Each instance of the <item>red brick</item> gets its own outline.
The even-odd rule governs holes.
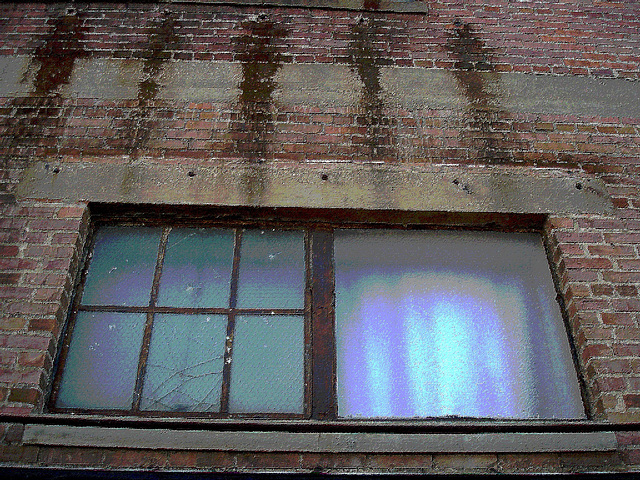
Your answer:
[[[15,348],[39,350],[46,351],[48,348],[51,340],[50,337],[31,335],[10,334],[12,335],[4,335],[0,336],[0,345],[11,348]]]
[[[19,250],[18,246],[12,245],[0,245],[0,256],[7,257],[15,257],[19,254]]]
[[[612,264],[610,260],[605,258],[564,258],[563,261],[567,268],[584,269],[604,269],[611,268]]]
[[[118,450],[109,450],[105,452],[102,462],[110,468],[127,468],[158,469],[166,466],[167,462],[167,451],[158,450],[116,449]]]
[[[11,388],[8,398],[8,402],[27,403],[35,404],[40,396],[40,392],[36,389],[22,388]]]
[[[293,453],[239,453],[237,456],[237,467],[240,469],[254,470],[261,469],[279,469],[283,468],[294,469],[298,467],[299,463],[299,454]]]

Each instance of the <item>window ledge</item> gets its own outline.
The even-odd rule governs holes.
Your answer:
[[[49,446],[192,450],[239,451],[263,452],[368,453],[513,453],[591,451],[604,452],[617,450],[616,434],[611,431],[577,432],[499,432],[477,433],[384,433],[249,431],[178,430],[163,428],[147,429],[112,427],[27,424],[24,431],[23,443],[29,445],[45,445]]]

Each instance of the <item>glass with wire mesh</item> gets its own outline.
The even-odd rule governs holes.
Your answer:
[[[73,307],[50,402],[51,410],[149,415],[205,415],[213,417],[245,417],[337,419],[449,418],[570,419],[585,417],[578,378],[540,233],[419,229],[314,226],[303,224],[269,224],[277,228],[221,227],[212,228],[105,226],[98,229]]]
[[[304,317],[305,259],[304,232],[287,230],[212,228],[203,229],[105,226],[99,229],[95,238],[92,253],[61,360],[63,368],[55,389],[55,407],[63,409],[140,412],[179,413],[200,412],[217,414],[244,413],[303,415],[305,402],[305,321]]]

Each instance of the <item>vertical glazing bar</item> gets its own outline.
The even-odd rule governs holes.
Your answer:
[[[166,248],[169,235],[171,231],[171,227],[164,227],[159,245],[156,265],[155,269],[146,321],[137,372],[136,381],[133,398],[133,402],[132,411],[139,412],[145,373],[147,364],[154,317],[153,310],[156,304]]]
[[[305,383],[304,394],[304,414],[305,418],[310,418],[312,414],[313,383],[312,360],[313,335],[312,326],[312,314],[311,310],[312,294],[311,249],[311,230],[305,230],[304,240],[305,244],[305,276],[304,311],[304,379]]]
[[[230,311],[228,319],[227,331],[224,354],[222,386],[220,412],[223,413],[228,413],[232,355],[233,351],[233,341],[235,326],[235,310],[237,302],[238,281],[240,261],[240,252],[242,237],[242,229],[238,228],[235,233],[232,274],[230,286],[230,294],[229,303]]]
[[[337,417],[335,349],[334,326],[334,278],[333,255],[333,230],[314,230],[310,235],[311,262],[310,260],[312,293],[311,297],[312,327],[313,344],[312,349],[312,419],[333,419]]]

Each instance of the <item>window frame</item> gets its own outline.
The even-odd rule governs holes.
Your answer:
[[[169,418],[252,421],[278,421],[305,422],[309,420],[355,424],[372,421],[387,424],[423,423],[443,420],[438,418],[377,419],[361,418],[342,418],[338,416],[336,343],[335,332],[335,276],[333,260],[333,245],[334,229],[461,230],[468,231],[528,232],[540,234],[556,293],[578,382],[587,421],[592,417],[584,377],[579,364],[573,338],[544,228],[547,215],[540,214],[477,214],[434,212],[389,212],[288,208],[221,207],[180,207],[171,212],[158,211],[157,207],[142,207],[93,205],[90,230],[66,323],[61,334],[62,341],[56,359],[47,408],[48,413],[111,416],[131,416],[137,418]],[[104,226],[151,226],[163,228],[155,269],[151,296],[154,303],[157,298],[162,258],[170,230],[174,227],[234,229],[237,244],[238,233],[245,229],[275,229],[304,231],[305,275],[304,309],[277,313],[304,316],[304,414],[268,413],[237,413],[219,412],[177,412],[140,409],[142,386],[149,350],[153,315],[157,313],[176,313],[180,310],[188,310],[192,313],[227,314],[231,317],[247,312],[254,314],[267,313],[264,309],[157,307],[124,307],[82,306],[80,302],[98,229]],[[114,311],[128,308],[147,315],[144,331],[142,353],[139,358],[133,408],[129,410],[111,409],[92,409],[57,407],[56,403],[78,311]],[[459,417],[463,421],[532,422],[584,422],[585,419],[496,419]],[[229,367],[225,361],[222,399],[228,396]],[[236,283],[239,261],[238,248],[235,244],[233,266]],[[234,328],[230,320],[227,329]]]

